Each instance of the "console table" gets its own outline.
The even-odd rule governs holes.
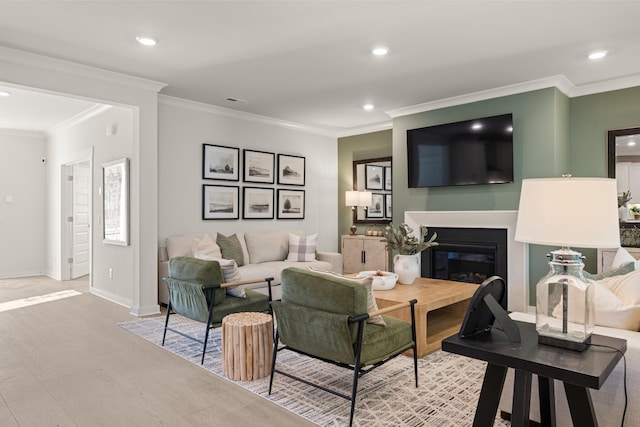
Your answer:
[[[538,344],[535,323],[516,322],[520,330],[522,341],[516,344],[510,342],[502,331],[494,329],[489,333],[470,338],[462,339],[456,334],[442,341],[442,350],[488,362],[473,424],[474,427],[492,426],[495,419],[507,369],[514,368],[515,374],[513,400],[512,427],[529,426],[529,416],[532,374],[538,375],[542,426],[555,426],[555,409],[554,378],[563,382],[574,426],[586,427],[598,425],[590,394],[588,389],[599,389],[604,383],[627,349],[627,340],[593,334],[592,344],[608,346],[618,350],[594,346],[589,347],[583,352],[579,352]]]

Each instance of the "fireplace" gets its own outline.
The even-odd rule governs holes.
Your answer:
[[[491,276],[497,275],[507,280],[508,275],[507,266],[507,229],[468,228],[446,227],[431,227],[428,231],[438,233],[437,241],[440,245],[429,248],[421,253],[421,276],[425,277],[459,281],[479,284]],[[500,303],[506,307],[506,299]]]
[[[496,267],[495,273],[506,280],[508,291],[507,306],[510,311],[517,311],[526,312],[531,310],[529,303],[528,256],[528,245],[514,240],[517,215],[517,211],[407,211],[404,215],[404,222],[417,231],[422,223],[429,228],[429,237],[432,231],[440,230],[437,240],[441,245],[432,249],[444,250],[445,254],[438,255],[449,259],[449,252],[454,253],[451,258],[458,258],[457,263],[462,264],[481,259],[480,264],[488,264],[495,262]],[[494,243],[492,237],[481,236],[480,240],[468,241],[467,237],[474,235],[468,230],[497,230],[501,233],[506,233],[504,243]],[[463,236],[449,239],[441,229],[462,230]],[[481,276],[489,274],[491,270],[482,270],[483,266],[475,264],[479,269]],[[495,261],[492,254],[494,245],[496,250]],[[469,255],[469,251],[478,255]]]

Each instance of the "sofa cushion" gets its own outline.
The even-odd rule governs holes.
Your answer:
[[[210,234],[206,233],[202,238],[197,238],[197,237],[193,239],[193,245],[191,251],[194,257],[201,259],[217,260],[222,258],[220,247],[216,243],[209,235]]]
[[[235,261],[226,259],[213,257],[206,254],[197,253],[193,256],[198,259],[210,260],[218,262],[222,271],[224,278],[224,283],[235,282],[241,280],[240,271]],[[243,286],[232,287],[226,288],[226,294],[241,298],[246,298],[246,294]]]
[[[288,257],[289,233],[285,231],[273,231],[275,232],[253,233],[246,232],[244,236],[251,264],[257,264],[269,261],[281,261]]]
[[[192,250],[194,242],[194,237],[190,235],[180,235],[178,236],[173,236],[167,237],[165,242],[166,246],[167,254],[167,259],[171,259],[180,256],[193,256]]]
[[[357,278],[346,276],[331,271],[319,270],[313,267],[306,267],[311,271],[329,276],[330,277],[337,278],[360,284],[365,287],[367,294],[367,312],[370,313],[378,310],[372,285],[372,276]],[[387,325],[381,315],[377,315],[369,318],[366,322],[379,325]]]
[[[600,283],[605,286],[621,300],[625,305],[640,305],[640,271],[632,271],[632,272],[622,275],[603,279]]]
[[[221,252],[223,258],[228,259],[233,259],[239,267],[245,264],[245,262],[241,244],[237,235],[233,234],[229,236],[225,236],[218,232],[217,234],[216,242],[220,248]]]
[[[626,264],[635,262],[636,260],[625,248],[621,247],[616,251],[613,261],[612,259],[611,269],[616,269]]]
[[[318,234],[309,235],[305,237],[290,233],[289,234],[289,251],[287,261],[297,262],[312,261],[316,260],[316,253]]]

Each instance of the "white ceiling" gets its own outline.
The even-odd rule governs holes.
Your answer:
[[[640,84],[640,1],[425,1],[268,1],[225,1],[41,1],[0,1],[0,45],[167,83],[161,93],[304,125],[340,135],[349,131],[388,124],[391,120],[388,112],[415,105],[563,75],[573,88],[601,87],[604,82],[623,81],[626,86]],[[72,115],[88,107],[86,103],[55,105],[52,110],[60,116],[47,118],[45,102],[34,101],[31,107],[12,108],[9,103],[20,97],[0,98],[0,126],[44,131],[63,116]],[[135,35],[150,34],[160,38],[156,48],[145,48],[135,43]],[[592,49],[608,49],[608,57],[592,63],[585,56]],[[373,57],[369,52],[375,45],[387,45],[391,51],[386,58]],[[374,103],[374,111],[363,111],[362,104]],[[245,103],[226,101],[227,96],[249,101]]]

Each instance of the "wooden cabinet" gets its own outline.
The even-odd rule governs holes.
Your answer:
[[[348,235],[343,235],[342,240],[343,270],[344,274],[357,273],[361,271],[376,270],[389,271],[390,257],[385,244],[380,236]]]

